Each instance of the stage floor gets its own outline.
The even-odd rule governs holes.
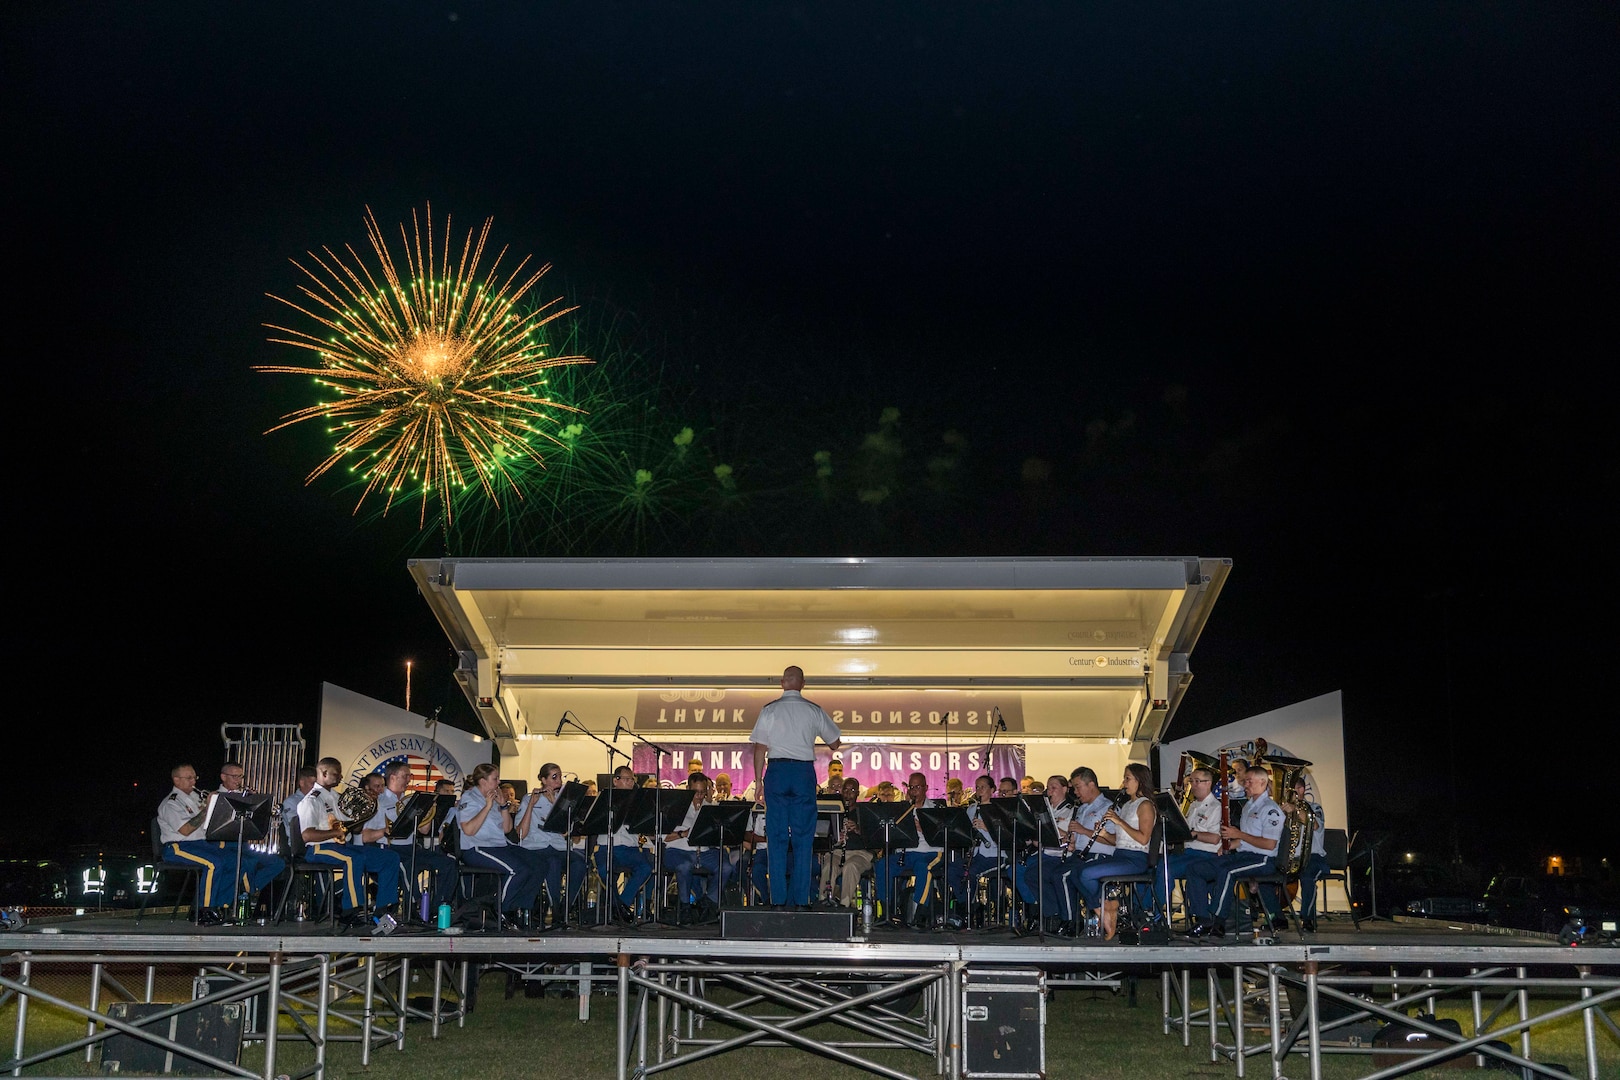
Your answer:
[[[522,956],[590,959],[622,956],[706,959],[771,957],[810,961],[862,958],[902,961],[1026,964],[1040,967],[1307,963],[1518,965],[1529,964],[1620,966],[1620,948],[1600,946],[1564,947],[1538,936],[1493,932],[1436,921],[1365,921],[1358,930],[1346,918],[1321,922],[1316,933],[1276,932],[1273,944],[1258,945],[1245,936],[1214,945],[1174,938],[1166,945],[1125,945],[1093,939],[1014,937],[1005,930],[919,932],[885,928],[845,941],[722,939],[718,925],[680,927],[649,924],[632,929],[614,926],[532,935],[479,932],[447,933],[407,924],[389,935],[333,930],[328,924],[311,922],[199,928],[163,913],[149,914],[139,923],[124,913],[45,919],[3,936],[7,951],[41,954],[188,955],[216,952],[409,954],[426,957]]]

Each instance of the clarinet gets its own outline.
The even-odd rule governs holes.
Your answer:
[[[1106,813],[1094,828],[1084,849],[1079,852],[1078,858],[1083,860],[1087,856],[1097,840],[1106,829]],[[1110,799],[1111,809],[1116,810],[1126,802],[1126,794],[1122,791],[1117,793]]]

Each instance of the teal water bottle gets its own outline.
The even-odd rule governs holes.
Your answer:
[[[451,922],[451,906],[445,902],[439,905],[437,912],[437,927],[440,931],[449,929]]]

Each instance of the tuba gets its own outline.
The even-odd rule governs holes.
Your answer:
[[[1293,787],[1312,763],[1296,758],[1274,755],[1265,760],[1272,769],[1272,793],[1274,799],[1286,812],[1285,829],[1277,860],[1278,872],[1287,876],[1296,876],[1301,870],[1310,852],[1315,826],[1315,818],[1306,805],[1295,800]]]

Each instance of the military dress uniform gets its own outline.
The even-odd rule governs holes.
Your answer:
[[[310,863],[335,867],[343,871],[342,887],[338,893],[344,915],[352,917],[366,909],[366,873],[376,874],[376,903],[380,910],[397,906],[400,883],[400,860],[397,852],[375,845],[355,845],[340,839],[306,842],[304,857]],[[317,782],[299,805],[298,829],[328,830],[332,818],[341,816],[336,796]]]
[[[1160,911],[1168,912],[1168,883],[1184,878],[1188,866],[1198,860],[1219,854],[1219,844],[1195,839],[1184,842],[1182,851],[1165,855],[1161,868],[1154,876],[1154,893]],[[1186,816],[1187,825],[1191,833],[1219,833],[1221,813],[1219,797],[1211,793],[1190,806]]]
[[[243,886],[252,894],[257,892],[281,875],[286,863],[278,856],[243,847],[240,852],[241,882],[235,881],[239,845],[202,839],[201,826],[187,836],[180,828],[203,811],[206,802],[197,791],[182,792],[177,786],[160,805],[158,812],[159,836],[164,863],[199,869],[199,907],[214,913],[206,916],[199,910],[198,921],[205,924],[221,921],[216,909],[234,902]]]
[[[421,843],[418,838],[394,839],[385,834],[378,842],[385,850],[391,850],[399,857],[405,894],[413,898],[421,894],[420,878],[423,873],[431,874],[434,906],[453,902],[456,891],[459,867],[455,860]],[[369,829],[388,829],[396,816],[403,797],[386,788],[378,794],[376,814],[364,825]]]
[[[1193,931],[1194,935],[1219,937],[1224,934],[1224,921],[1238,878],[1271,874],[1276,863],[1277,848],[1265,849],[1243,839],[1235,852],[1201,858],[1186,868],[1189,909],[1199,924]],[[1239,827],[1243,833],[1280,843],[1285,827],[1285,814],[1267,792],[1246,800]]]
[[[918,924],[923,924],[931,896],[934,879],[942,864],[943,854],[941,849],[927,840],[920,822],[913,811],[911,816],[918,835],[918,843],[911,848],[895,849],[875,861],[873,868],[875,897],[884,905],[887,916],[891,881],[908,873],[912,875],[912,898],[916,906]],[[923,805],[937,805],[937,801],[929,801]]]
[[[809,906],[814,883],[813,845],[817,819],[816,799],[818,790],[814,766],[814,745],[818,737],[830,746],[842,737],[831,716],[796,690],[783,690],[782,696],[763,707],[748,741],[765,746],[769,756],[762,787],[769,813],[770,843],[768,850],[770,898],[773,905]]]
[[[1072,862],[1061,847],[1046,847],[1017,865],[1014,872],[1014,885],[1017,893],[1027,907],[1039,905],[1044,917],[1060,916],[1069,920],[1073,913],[1067,881]],[[1060,838],[1064,836],[1077,810],[1065,802],[1053,807],[1048,803],[1048,813]]]
[[[555,801],[537,789],[527,795],[517,817],[520,822],[525,812],[529,814],[530,826],[528,832],[520,835],[520,846],[535,855],[554,912],[553,925],[561,925],[561,912],[574,903],[587,880],[588,866],[583,852],[571,846],[567,837],[559,833],[545,831],[542,826],[555,807]],[[567,898],[564,902],[564,887],[565,867],[567,880]]]

